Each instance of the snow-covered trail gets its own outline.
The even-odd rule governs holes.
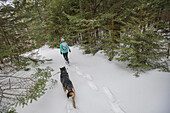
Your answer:
[[[77,47],[71,47],[72,51],[69,56],[71,62],[70,66],[66,65],[64,59],[60,54],[59,49],[50,49],[46,46],[43,46],[39,51],[40,54],[46,58],[53,59],[53,61],[42,64],[41,67],[49,66],[55,70],[53,73],[54,74],[59,71],[59,67],[65,66],[67,67],[69,75],[72,81],[76,91],[76,95],[75,100],[77,109],[74,109],[72,103],[71,99],[67,99],[66,95],[63,90],[59,78],[59,74],[55,75],[54,77],[58,82],[54,88],[47,90],[46,94],[41,97],[38,101],[35,101],[24,108],[18,107],[17,108],[18,113],[169,113],[170,109],[168,105],[170,105],[170,96],[170,78],[169,73],[165,73],[156,71],[151,71],[142,75],[141,77],[135,78],[130,70],[126,69],[126,67],[123,63],[119,63],[115,61],[109,62],[102,54],[98,53],[94,56],[90,55],[83,55],[81,50]]]

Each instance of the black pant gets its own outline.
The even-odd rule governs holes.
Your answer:
[[[63,56],[66,61],[69,61],[68,56],[68,51],[67,53],[63,53]]]

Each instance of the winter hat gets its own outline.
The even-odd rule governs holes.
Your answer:
[[[64,42],[64,39],[62,37],[61,42]]]

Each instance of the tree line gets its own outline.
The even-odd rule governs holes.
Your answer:
[[[94,54],[101,50],[107,57],[108,55],[108,60],[117,59],[115,60],[126,62],[128,63],[127,67],[128,67],[135,71],[136,76],[145,71],[158,68],[164,71],[169,71],[169,69],[166,57],[169,58],[169,49],[170,45],[169,38],[169,23],[170,19],[169,14],[169,7],[170,2],[167,0],[106,0],[108,1],[102,0],[54,0],[50,6],[49,11],[49,18],[47,22],[48,34],[49,34],[48,41],[51,46],[52,47],[57,45],[58,46],[60,42],[60,38],[63,37],[71,44],[69,45],[79,44],[84,49],[84,53],[96,55]]]

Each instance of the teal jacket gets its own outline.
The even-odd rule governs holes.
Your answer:
[[[63,42],[60,44],[60,52],[65,53],[67,53],[69,51],[69,47],[67,43]]]

